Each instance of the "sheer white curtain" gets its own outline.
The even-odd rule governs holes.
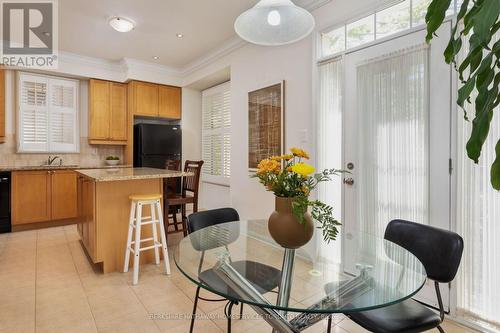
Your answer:
[[[457,281],[458,297],[458,314],[467,317],[486,321],[500,329],[500,193],[492,188],[490,182],[490,168],[495,158],[495,145],[500,136],[500,108],[496,108],[494,114],[488,138],[484,145],[478,165],[474,164],[466,155],[466,145],[472,126],[471,122],[466,122],[462,117],[458,117],[458,131],[457,200],[457,231],[464,239],[465,246]],[[474,114],[474,105],[468,104],[467,109],[470,119]]]
[[[318,132],[317,137],[318,156],[317,165],[320,170],[333,168],[342,169],[342,95],[343,73],[343,63],[341,58],[337,58],[332,61],[319,65],[319,99],[317,125]],[[334,207],[334,216],[340,220],[342,211],[341,190],[341,178],[334,178],[332,182],[322,183],[318,189],[318,199]],[[321,237],[318,237],[319,246],[318,247],[320,257],[335,262],[340,262],[341,258],[341,237],[339,236],[336,241],[329,244],[324,243]]]
[[[357,68],[357,86],[358,132],[358,162],[359,168],[357,197],[358,202],[360,230],[375,235],[382,236],[389,221],[396,218],[400,218],[426,224],[428,223],[429,142],[428,86],[428,48],[424,44],[403,50],[361,63]]]

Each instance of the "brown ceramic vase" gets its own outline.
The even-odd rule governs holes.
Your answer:
[[[313,236],[314,226],[312,219],[309,213],[305,213],[305,223],[300,223],[298,219],[293,215],[292,206],[293,198],[276,197],[275,204],[275,210],[271,215],[268,222],[268,230],[275,241],[284,248],[296,249],[304,245],[310,241]]]

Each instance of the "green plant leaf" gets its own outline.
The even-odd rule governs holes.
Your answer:
[[[491,179],[491,183],[494,189],[499,190],[500,190],[500,140],[498,140],[495,149],[496,157],[491,167],[490,175]]]
[[[491,74],[485,73],[480,86],[476,85],[478,88],[478,95],[475,102],[476,106],[476,112],[475,117],[472,123],[472,129],[471,134],[466,146],[468,156],[476,163],[478,163],[482,148],[489,132],[490,125],[493,115],[493,106],[498,94],[498,88],[500,81],[500,72],[495,75],[492,89],[488,91],[488,87],[492,81],[489,79],[493,74],[495,69],[485,66],[489,70]],[[478,82],[479,80],[479,74],[478,76]]]
[[[457,103],[460,107],[464,108],[464,104],[465,102],[469,97],[474,89],[475,85],[475,78],[473,77],[468,80],[458,91],[458,96]]]
[[[476,15],[474,15],[473,21],[474,29],[474,33],[478,35],[484,45],[487,46],[491,38],[490,30],[496,22],[498,18],[498,14],[500,10],[500,1],[496,0],[485,0],[480,3],[480,5]]]
[[[442,24],[446,15],[446,11],[450,6],[451,0],[433,0],[430,4],[427,11],[425,19],[427,26],[427,30],[426,41],[429,42],[431,41],[435,33]]]

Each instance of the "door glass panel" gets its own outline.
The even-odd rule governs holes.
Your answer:
[[[359,206],[358,225],[362,231],[382,237],[388,221],[397,218],[428,224],[429,147],[428,142],[429,135],[428,92],[428,49],[425,45],[407,50],[402,50],[397,53],[360,64],[357,68],[357,95],[359,116],[358,155],[359,171],[357,197]]]

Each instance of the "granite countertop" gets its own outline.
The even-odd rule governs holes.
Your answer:
[[[7,171],[22,171],[55,170],[66,170],[87,169],[108,169],[127,168],[131,168],[131,165],[119,165],[115,166],[101,165],[97,166],[95,165],[91,166],[71,165],[58,165],[26,166],[0,166],[0,171],[4,172]]]
[[[116,181],[128,180],[145,179],[174,178],[174,177],[189,176],[193,174],[180,171],[175,171],[163,169],[149,168],[135,168],[130,167],[126,168],[100,169],[79,169],[75,172],[92,179],[97,182]]]

